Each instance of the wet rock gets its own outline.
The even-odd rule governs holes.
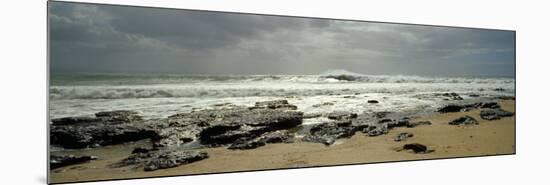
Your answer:
[[[327,75],[329,76],[325,76],[325,78],[330,78],[339,80],[344,81],[353,81],[357,80],[357,77],[350,75]]]
[[[86,123],[90,123],[102,121],[101,120],[100,118],[90,117],[65,117],[61,118],[51,119],[52,125],[58,126],[61,125],[69,125]]]
[[[349,138],[355,134],[356,128],[351,125],[351,121],[337,121],[335,122],[328,122],[313,126],[310,130],[310,133],[304,137],[303,141],[311,142],[322,143],[326,145],[330,145],[334,143],[336,139],[345,138]]]
[[[303,119],[308,119],[321,117],[323,115],[319,113],[313,113],[311,114],[304,114]]]
[[[377,136],[385,134],[389,133],[388,132],[388,126],[385,124],[381,124],[383,125],[372,125],[367,127],[362,130],[362,132],[369,136]]]
[[[472,97],[480,97],[480,95],[478,94],[470,94],[467,96]]]
[[[448,100],[463,100],[463,98],[459,95],[456,93],[453,92],[449,93],[437,94],[448,98]]]
[[[137,123],[108,124],[110,122],[100,122],[98,123],[92,123],[86,124],[55,126],[53,124],[50,128],[50,138],[51,144],[61,146],[65,148],[84,148],[94,146],[100,146],[116,144],[150,138],[156,136],[156,132],[145,125]]]
[[[406,127],[411,128],[421,125],[429,125],[433,124],[429,121],[418,121],[416,122],[409,122],[406,126]]]
[[[228,148],[229,149],[235,150],[238,149],[242,150],[247,149],[252,149],[260,147],[265,145],[267,143],[256,140],[245,138],[239,138],[231,144]]]
[[[372,104],[380,103],[376,100],[369,100],[366,102],[370,103],[374,103]]]
[[[512,112],[506,111],[500,108],[497,108],[493,109],[482,110],[479,116],[483,119],[488,120],[496,120],[501,118],[502,117],[510,117],[514,115],[514,113]]]
[[[409,138],[415,136],[411,133],[404,132],[399,134],[398,134],[394,140],[395,141],[400,142],[398,141],[403,141]]]
[[[86,162],[97,159],[97,157],[95,156],[84,156],[66,155],[51,155],[50,158],[50,169],[54,169],[58,168],[75,164],[78,164]]]
[[[141,116],[136,111],[122,110],[117,110],[113,111],[109,111],[99,112],[94,115],[98,118],[106,119],[104,120],[111,123],[127,123],[135,121],[139,121],[143,120]]]
[[[268,101],[256,102],[255,106],[254,107],[250,107],[250,109],[284,109],[293,110],[297,110],[297,106],[289,104],[287,100],[271,100],[273,101]]]
[[[254,138],[247,138],[243,137],[236,140],[227,148],[230,149],[235,150],[237,149],[241,150],[258,148],[259,147],[264,146],[268,143],[289,143],[293,142],[293,135],[285,131],[276,131],[274,132],[266,133],[258,137]]]
[[[447,105],[437,110],[437,112],[441,113],[458,112],[462,112],[460,111],[466,107],[462,105],[457,105],[451,104],[453,105]]]
[[[294,142],[294,135],[286,131],[283,131],[279,130],[277,131],[271,132],[263,134],[263,135],[258,138],[257,139],[262,142],[269,143],[290,143]]]
[[[127,158],[116,164],[112,167],[119,167],[131,165],[136,165],[143,166],[144,171],[152,171],[160,169],[171,168],[205,159],[209,157],[207,153],[202,151],[171,150],[159,150],[157,151],[152,151],[145,153],[136,153],[131,155]]]
[[[500,108],[500,104],[499,106],[497,102],[485,102],[481,104],[482,105],[478,107],[482,108]]]
[[[412,143],[410,144],[405,144],[403,147],[404,150],[411,150],[415,153],[429,153],[435,151],[433,150],[428,150],[428,149],[425,145],[417,143]]]
[[[465,116],[458,118],[448,123],[451,125],[465,125],[478,124],[478,121],[473,118],[474,117],[468,116]]]
[[[295,127],[302,123],[303,113],[298,111],[294,111],[275,109],[240,109],[242,110],[232,109],[234,110],[216,111],[211,111],[209,114],[217,118],[209,122],[209,125],[198,134],[202,143],[209,145],[219,145],[228,144],[240,138],[254,138],[259,136],[264,133],[279,130],[287,129]]]
[[[357,114],[355,113],[348,112],[342,111],[336,111],[338,112],[333,112],[328,114],[327,116],[329,119],[338,120],[350,119],[357,118]]]

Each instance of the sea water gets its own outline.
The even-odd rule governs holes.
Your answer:
[[[338,70],[328,72],[318,75],[110,75],[92,74],[52,75],[50,79],[49,100],[50,119],[71,116],[91,116],[98,111],[123,110],[133,110],[137,111],[146,118],[161,118],[178,113],[189,112],[195,109],[206,109],[215,107],[219,104],[229,103],[238,106],[253,106],[255,102],[268,100],[285,99],[305,113],[326,113],[336,111],[348,111],[358,113],[364,113],[384,111],[399,112],[415,111],[420,112],[432,112],[442,105],[447,104],[453,100],[447,100],[437,94],[452,92],[457,93],[466,100],[479,97],[470,95],[478,95],[483,98],[489,98],[499,96],[515,96],[515,78],[508,77],[430,77],[399,75],[364,75]],[[367,100],[376,100],[380,103],[368,103]],[[347,78],[336,78],[343,75]]]

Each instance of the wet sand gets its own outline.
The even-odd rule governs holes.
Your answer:
[[[418,120],[430,120],[433,125],[423,125],[412,128],[393,128],[388,134],[374,137],[369,137],[359,132],[351,138],[338,140],[332,147],[316,143],[299,142],[288,144],[270,144],[253,150],[229,150],[223,147],[218,148],[200,149],[208,152],[210,157],[204,160],[173,168],[147,172],[139,168],[128,167],[114,168],[108,166],[127,157],[135,146],[146,145],[148,141],[76,151],[71,152],[75,154],[97,155],[100,159],[86,163],[69,166],[50,171],[50,182],[54,183],[147,177],[182,175],[270,169],[333,165],[367,163],[410,160],[444,158],[509,154],[515,154],[515,116],[491,121],[483,120],[479,117],[480,109],[466,112],[439,114],[416,118]],[[396,151],[406,143],[420,143],[435,151],[431,153],[421,154],[416,154],[410,151]],[[479,125],[463,126],[448,125],[448,121],[468,114],[479,121]],[[414,133],[414,137],[410,138],[405,141],[397,142],[393,140],[395,136],[402,132]],[[508,100],[499,102],[504,110],[515,112],[515,101]]]

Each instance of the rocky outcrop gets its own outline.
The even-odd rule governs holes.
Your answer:
[[[451,105],[447,105],[438,109],[437,112],[442,113],[459,112],[460,112],[466,107],[462,105],[458,105],[452,104]]]
[[[303,113],[298,111],[294,111],[275,109],[243,109],[239,110],[233,109],[235,110],[228,110],[220,112],[211,112],[211,115],[218,118],[209,123],[209,126],[205,127],[199,134],[201,143],[208,145],[214,146],[232,143],[234,141],[240,138],[254,138],[259,136],[264,133],[279,130],[287,129],[295,127],[302,123]]]
[[[276,131],[274,132],[266,133],[259,137],[253,138],[240,138],[233,142],[228,148],[233,150],[238,149],[242,150],[247,149],[252,149],[264,146],[269,143],[289,143],[293,142],[294,135],[286,131]]]
[[[330,145],[334,143],[336,139],[345,138],[349,138],[355,134],[356,128],[351,124],[352,122],[348,120],[338,121],[324,123],[314,126],[310,129],[309,134],[304,137],[303,140],[309,142],[322,143],[326,145]]]
[[[510,117],[514,115],[514,113],[512,112],[506,111],[500,108],[493,108],[495,109],[490,109],[482,110],[480,114],[480,116],[482,119],[489,120],[494,120],[501,119],[501,117]]]
[[[109,117],[109,114],[105,112],[101,113],[97,119],[88,119],[86,122],[80,119],[61,118],[64,120],[79,120],[79,123],[67,124],[52,124],[50,128],[50,138],[51,144],[61,146],[65,148],[82,148],[123,143],[130,141],[135,141],[156,136],[155,131],[144,122],[142,121],[136,121],[141,119],[131,114],[121,114],[117,113],[112,114],[113,117]],[[134,120],[137,122],[129,122]]]
[[[460,112],[466,112],[476,108],[494,108],[501,107],[495,102],[476,102],[476,103],[456,104],[452,104],[446,105],[438,109],[437,112],[441,113]]]
[[[466,125],[479,124],[477,120],[470,116],[465,116],[458,118],[448,123],[451,125]]]
[[[86,162],[97,159],[97,157],[95,156],[84,156],[66,155],[51,155],[50,158],[50,169],[54,169],[58,168],[75,164],[78,164]]]
[[[334,112],[327,114],[327,116],[329,119],[338,120],[347,120],[355,118],[357,118],[358,115],[355,113],[348,112],[342,111],[336,111],[338,112]]]
[[[114,110],[116,111],[111,111],[99,112],[95,114],[95,117],[67,117],[52,119],[51,124],[55,126],[69,125],[84,124],[95,123],[118,124],[125,123],[142,120],[142,117],[138,113],[134,111],[120,110]]]
[[[369,100],[366,102],[373,104],[379,103],[379,101],[375,100]]]
[[[209,156],[206,152],[200,151],[172,150],[157,150],[155,151],[139,152],[131,155],[127,158],[112,166],[115,167],[119,167],[133,165],[142,166],[145,171],[152,171],[156,170],[161,169],[171,168],[191,163],[205,159],[209,157]]]
[[[249,108],[243,107],[238,107],[198,110],[174,115],[161,119],[143,120],[135,111],[123,111],[97,112],[94,117],[73,117],[53,119],[50,131],[51,143],[66,148],[83,148],[116,144],[144,139],[151,139],[155,147],[165,147],[176,146],[201,139],[201,143],[211,146],[229,144],[240,138],[255,138],[267,132],[292,128],[302,123],[303,113],[295,110],[296,106],[288,104],[287,100],[274,100],[276,101],[257,102],[254,107]]]
[[[394,141],[398,141],[397,142],[406,140],[407,139],[414,136],[414,134],[406,132],[402,132],[404,133],[399,133],[394,139]]]
[[[284,109],[293,110],[297,110],[297,106],[289,104],[287,100],[271,100],[273,101],[268,101],[256,102],[254,107],[250,107],[250,109]]]

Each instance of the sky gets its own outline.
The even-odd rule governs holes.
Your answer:
[[[333,70],[345,70],[363,74],[382,75],[461,76],[515,76],[515,33],[511,31],[442,27],[351,21],[242,14],[166,9],[57,2],[49,2],[50,72],[54,74],[76,73],[121,74],[207,74],[211,75],[284,74],[319,74]]]

